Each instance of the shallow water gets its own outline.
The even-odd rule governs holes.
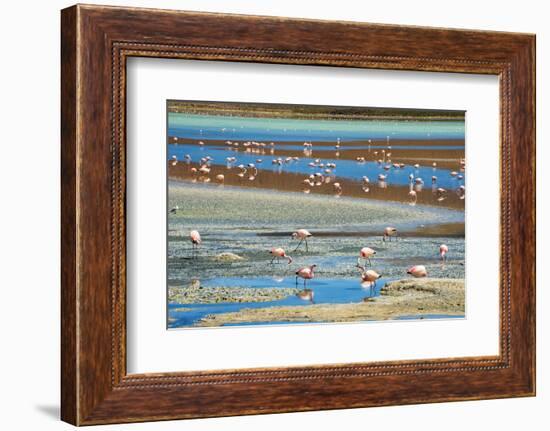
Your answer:
[[[171,319],[169,327],[174,328],[193,325],[196,321],[210,314],[233,312],[248,308],[261,308],[273,306],[311,305],[310,301],[300,299],[296,296],[290,296],[281,300],[265,302],[236,303],[200,304],[169,304],[169,315]],[[380,279],[376,287],[368,288],[362,287],[359,279],[341,279],[315,279],[307,281],[307,288],[314,291],[314,304],[339,303],[348,303],[359,302],[368,297],[379,295],[380,289],[387,280]],[[279,287],[296,287],[295,277],[290,276],[280,278],[262,277],[215,278],[201,282],[202,286],[252,287],[256,288]],[[190,308],[190,311],[176,311],[180,307]],[[299,280],[297,287],[303,288],[303,280]]]
[[[362,139],[384,139],[388,136],[396,139],[400,138],[417,139],[452,139],[463,137],[465,128],[463,121],[428,121],[394,120],[318,120],[279,118],[254,118],[234,116],[202,115],[170,112],[168,135],[173,136],[185,136],[191,139],[250,140],[306,141],[314,140],[321,141],[346,141]]]
[[[384,171],[384,165],[373,161],[368,161],[361,163],[354,160],[340,159],[333,157],[321,159],[323,163],[335,163],[336,167],[331,174],[337,178],[345,178],[360,182],[363,176],[369,177],[371,183],[375,184],[380,173],[388,176],[386,182],[388,186],[399,185],[406,185],[410,183],[409,175],[413,174],[414,178],[421,178],[424,182],[424,187],[429,189],[432,184],[432,175],[437,177],[437,187],[440,187],[453,190],[460,186],[465,184],[465,173],[461,173],[463,179],[459,181],[458,176],[451,176],[451,169],[428,166],[420,166],[416,168],[410,165],[404,168],[393,168]],[[316,167],[311,167],[307,165],[318,157],[314,150],[311,156],[301,155],[300,160],[287,163],[281,166],[273,165],[272,160],[278,157],[277,152],[272,155],[261,155],[244,152],[237,152],[226,147],[216,146],[202,146],[191,144],[168,144],[168,160],[175,156],[180,160],[184,160],[185,155],[190,155],[194,164],[207,155],[213,157],[213,165],[226,165],[226,157],[236,157],[235,167],[241,164],[246,166],[250,163],[255,164],[261,174],[262,170],[285,173],[298,173],[306,176],[318,172],[323,173],[324,169]],[[458,159],[455,171],[459,170]],[[408,149],[415,149],[415,147],[408,147]],[[262,159],[261,164],[256,161]]]
[[[181,178],[187,181],[168,181],[168,206],[179,210],[168,215],[168,286],[187,286],[194,281],[205,287],[243,287],[259,289],[296,286],[295,271],[304,266],[316,264],[315,279],[307,281],[307,287],[313,290],[315,303],[357,303],[370,296],[376,296],[387,281],[408,277],[406,271],[410,265],[425,264],[430,277],[464,278],[465,237],[442,233],[439,237],[423,237],[416,234],[424,227],[464,223],[463,201],[453,193],[448,208],[437,206],[439,197],[431,191],[439,187],[453,191],[465,183],[451,171],[460,171],[460,159],[464,157],[464,121],[364,120],[299,120],[284,118],[253,118],[169,113],[167,159],[177,158],[176,170],[183,166]],[[250,303],[168,304],[168,324],[170,328],[190,327],[206,315],[237,311],[242,309],[289,305],[306,305],[310,303],[293,295],[277,301]],[[359,250],[367,245],[378,253],[371,261],[372,268],[382,275],[375,288],[363,288],[357,267]],[[202,157],[210,156],[213,170],[208,180],[215,181],[213,173],[224,173],[227,182],[223,186],[198,182],[183,160],[188,153],[195,168]],[[317,187],[318,193],[304,194],[301,189],[303,178],[316,173],[331,176],[331,183]],[[423,179],[424,186],[416,189],[420,197],[417,206],[405,204],[411,176]],[[360,188],[363,175],[369,177],[372,186],[400,195],[398,203],[373,191],[366,192]],[[220,144],[227,140],[274,142],[273,146],[245,149]],[[282,247],[293,259],[292,263],[270,264],[272,247]],[[302,227],[314,234],[308,241],[308,250],[291,239],[290,233]],[[321,190],[332,190],[334,181],[341,181],[346,190],[357,190],[360,196],[322,194]],[[238,178],[238,165],[254,164],[259,171],[256,179]],[[398,229],[400,239],[389,242],[382,241],[382,231],[388,224]],[[193,228],[200,232],[203,242],[194,255],[188,235]],[[407,161],[407,167],[384,169],[387,152],[393,152],[394,162]],[[443,265],[437,255],[441,243],[449,245],[449,261]],[[228,252],[241,256],[243,260],[231,262],[219,261],[217,255]],[[318,158],[324,163],[333,163],[337,166],[328,174],[325,167],[308,165]],[[278,158],[300,157],[277,166],[271,162]],[[305,151],[299,143],[305,141],[314,143],[311,151]],[[378,174],[388,175],[385,183],[376,185]],[[236,161],[227,169],[226,157],[235,157]],[[367,161],[357,163],[357,156],[365,157]],[[337,155],[334,146],[337,141],[341,142]],[[437,176],[437,182],[432,187],[432,176]],[[440,165],[435,168],[430,165],[437,160]],[[298,287],[303,289],[303,281],[299,280]],[[382,165],[373,160],[384,159]],[[448,317],[434,315],[426,318]],[[176,146],[174,136],[180,139]]]
[[[183,210],[169,217],[168,260],[168,286],[187,286],[193,280],[200,280],[201,286],[220,287],[295,287],[295,270],[306,265],[317,264],[315,279],[307,282],[307,287],[313,289],[316,303],[336,303],[359,302],[367,296],[376,295],[387,280],[407,277],[406,270],[411,264],[424,264],[432,277],[464,278],[464,238],[443,236],[434,238],[407,236],[407,231],[414,231],[420,223],[427,225],[464,219],[461,211],[419,206],[415,208],[414,217],[407,205],[379,202],[350,198],[336,200],[321,196],[308,196],[306,200],[319,209],[319,214],[303,208],[303,198],[294,193],[279,193],[233,188],[223,188],[206,184],[171,183],[171,204],[178,204]],[[257,303],[195,304],[173,304],[169,306],[170,328],[191,326],[199,319],[208,314],[235,311],[245,308],[266,307],[276,305],[304,305],[309,303],[293,296],[279,301]],[[372,268],[383,276],[374,291],[362,287],[356,266],[359,249],[365,246],[373,248],[377,253],[371,260]],[[400,239],[384,242],[381,235],[368,235],[370,231],[383,229],[389,219],[396,222],[402,233]],[[290,232],[302,226],[307,226],[314,236],[309,239],[307,253],[304,242],[297,250],[298,242],[291,239]],[[293,259],[291,266],[285,262],[270,264],[271,256],[268,251],[272,247],[283,247]],[[203,242],[194,256],[187,235],[190,228],[200,230]],[[235,253],[246,260],[232,262],[218,262],[215,256],[223,252]],[[443,266],[439,259],[438,251],[440,243],[448,244],[450,250],[448,263]],[[192,311],[175,311],[179,307],[192,308]],[[280,207],[286,207],[288,211],[280,213]],[[303,288],[303,282],[299,280],[299,287]]]

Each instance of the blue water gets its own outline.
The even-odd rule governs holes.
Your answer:
[[[258,118],[202,115],[178,113],[168,113],[169,126],[168,131],[169,136],[179,136],[191,139],[244,140],[269,141],[313,141],[336,142],[337,138],[343,141],[351,141],[373,139],[385,139],[389,136],[396,139],[464,139],[465,123],[461,121],[369,120],[319,120],[272,118]]]
[[[431,179],[433,175],[437,176],[437,186],[452,189],[464,184],[464,180],[458,180],[457,177],[452,177],[449,169],[434,168],[426,166],[420,166],[417,170],[411,166],[400,169],[392,168],[388,171],[384,170],[382,165],[372,161],[360,163],[354,160],[342,160],[335,158],[323,158],[322,163],[335,163],[337,167],[333,170],[333,174],[340,178],[346,178],[351,180],[360,181],[363,176],[367,175],[372,183],[376,183],[379,174],[387,175],[386,184],[391,185],[409,185],[409,174],[413,174],[415,178],[419,177],[423,179],[426,188],[431,186]],[[209,156],[213,157],[213,165],[225,165],[227,156],[238,158],[234,165],[254,163],[259,170],[270,170],[274,172],[281,171],[308,175],[317,172],[322,172],[321,168],[311,167],[307,165],[317,158],[315,154],[315,147],[311,156],[302,155],[299,161],[294,161],[280,166],[271,164],[278,155],[261,155],[234,151],[224,146],[203,146],[188,144],[168,144],[168,159],[175,155],[181,161],[187,153],[191,156],[191,161],[197,163],[202,157]],[[256,159],[262,159],[262,163],[258,164]],[[414,149],[413,145],[409,148]]]
[[[439,150],[464,150],[464,145],[395,145],[390,142],[391,150],[418,150],[422,151]],[[363,150],[367,151],[370,150],[375,151],[383,149],[387,151],[388,144],[380,145],[369,144],[345,145],[341,144],[338,150],[341,154],[343,151],[356,150]],[[334,146],[325,144],[316,146],[314,141],[313,144],[313,151],[330,151],[335,152],[336,150]],[[304,149],[304,145],[286,144],[282,144],[279,148],[285,150],[300,151]],[[203,143],[208,144],[207,139],[203,139]]]
[[[314,303],[318,304],[327,303],[333,304],[344,303],[355,303],[360,302],[367,297],[379,296],[380,290],[389,279],[380,279],[374,288],[366,288],[362,286],[358,278],[350,279],[330,279],[316,278],[308,281],[306,287],[314,291]],[[169,316],[175,320],[169,323],[169,327],[191,326],[196,321],[209,314],[224,313],[238,311],[245,308],[261,308],[273,306],[279,306],[306,305],[311,303],[296,296],[291,296],[281,300],[265,302],[243,303],[190,304],[169,304]],[[295,287],[295,276],[274,279],[269,277],[243,278],[228,278],[206,280],[200,284],[204,286],[252,287],[256,288],[277,287]],[[189,311],[177,311],[173,310],[182,307],[192,309]],[[298,280],[298,288],[303,288],[303,280]]]

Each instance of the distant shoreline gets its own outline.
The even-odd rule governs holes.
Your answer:
[[[466,111],[439,110],[375,107],[359,107],[312,105],[277,104],[261,103],[231,102],[206,102],[169,100],[167,105],[168,113],[184,113],[198,115],[235,116],[250,118],[273,118],[335,120],[404,120],[427,121],[464,121]]]

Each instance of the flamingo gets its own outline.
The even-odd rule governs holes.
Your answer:
[[[417,200],[417,192],[414,190],[410,190],[408,193],[409,200],[409,204],[414,206],[416,204]]]
[[[288,264],[290,265],[291,264],[293,260],[290,256],[286,255],[285,250],[282,248],[278,247],[276,248],[272,248],[269,252],[273,257],[270,262],[271,265],[276,258],[278,263],[280,258],[284,258],[288,259]]]
[[[311,289],[304,289],[300,291],[295,295],[298,297],[298,298],[303,300],[310,301],[313,305],[314,301],[314,291]]]
[[[372,265],[371,262],[370,257],[372,257],[376,255],[376,251],[368,247],[364,247],[360,249],[359,256],[357,259],[357,265],[359,265],[361,259],[365,260],[365,264],[368,260],[368,265]]]
[[[294,251],[296,251],[302,243],[305,240],[306,252],[308,252],[308,245],[307,238],[313,236],[308,230],[304,229],[299,229],[293,233],[292,234],[292,239],[300,239],[300,241]]]
[[[384,243],[386,240],[387,237],[391,243],[391,237],[394,236],[397,238],[397,229],[394,227],[387,227],[384,229],[383,238]]]
[[[206,165],[202,165],[199,169],[198,171],[202,174],[206,175],[209,174],[211,169]]]
[[[298,283],[298,277],[302,278],[304,281],[304,289],[306,286],[306,281],[314,278],[314,269],[317,265],[314,264],[309,266],[301,268],[297,271],[296,272],[296,286]]]
[[[254,172],[253,174],[249,174],[249,180],[251,180],[251,181],[255,179],[258,173],[258,169],[256,167],[253,163],[250,163],[246,166],[248,166],[248,170],[254,170]]]
[[[360,270],[362,283],[369,283],[369,287],[373,290],[376,286],[376,284],[377,280],[381,278],[382,276],[375,271],[373,270],[365,270],[364,266],[357,265],[357,268]]]
[[[446,196],[447,190],[443,188],[440,187],[436,189],[436,193],[437,199],[438,201],[442,201],[446,199]]]
[[[197,248],[201,243],[202,242],[201,237],[198,231],[196,230],[192,230],[191,232],[190,230],[189,236],[192,243],[193,253],[194,254]]]
[[[458,187],[457,192],[456,190],[458,197],[459,195],[459,199],[464,200],[465,196],[465,186],[461,185],[462,186]]]
[[[439,248],[439,252],[440,254],[441,260],[445,261],[447,260],[448,246],[444,244],[441,244]]]
[[[242,164],[237,167],[242,170],[237,175],[241,178],[243,178],[246,173],[247,173],[247,169]]]
[[[424,265],[415,265],[407,269],[407,274],[409,274],[416,278],[426,277],[427,275],[427,271]]]
[[[223,174],[217,174],[219,175],[215,175],[217,176],[215,177],[218,182],[223,183],[225,178]]]

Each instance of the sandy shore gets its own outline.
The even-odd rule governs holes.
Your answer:
[[[255,309],[244,309],[238,312],[210,315],[197,322],[196,326],[220,326],[230,324],[237,324],[267,322],[345,322],[394,319],[405,316],[441,315],[458,316],[463,316],[465,312],[465,288],[463,279],[428,279],[407,279],[391,282],[382,288],[380,297],[370,298],[361,303],[339,304],[317,304],[302,306],[286,306]]]
[[[295,288],[266,288],[260,289],[256,288],[236,287],[202,287],[197,280],[189,286],[181,287],[170,286],[168,296],[169,303],[186,304],[193,304],[198,303],[203,304],[226,303],[265,302],[279,300],[298,293],[299,289]]]

